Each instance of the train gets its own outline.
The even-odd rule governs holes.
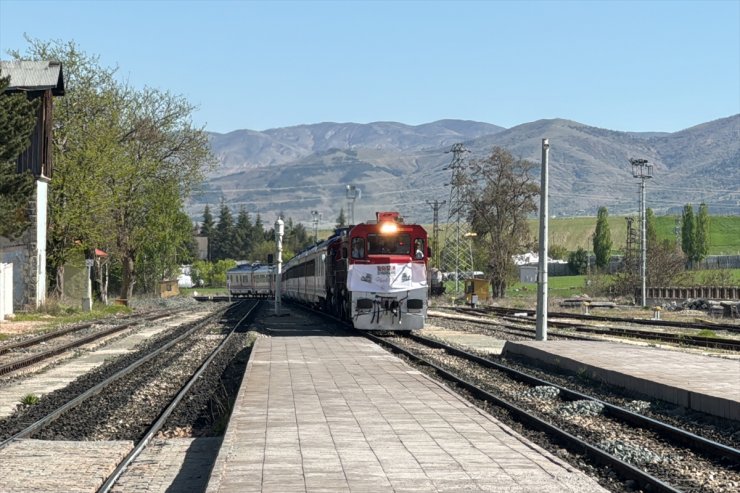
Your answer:
[[[414,331],[424,327],[428,303],[427,267],[431,254],[426,230],[418,224],[405,224],[399,212],[376,212],[376,220],[338,229],[331,237],[299,253],[285,264],[281,277],[281,296],[320,309],[351,323],[355,329],[367,331]]]
[[[246,263],[229,270],[226,274],[227,278],[227,287],[232,297],[265,298],[274,297],[275,291],[275,267],[271,265],[266,265],[258,263]]]

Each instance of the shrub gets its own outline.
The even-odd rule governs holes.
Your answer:
[[[30,393],[26,395],[20,401],[23,405],[28,406],[36,405],[40,401],[40,397],[32,393]]]

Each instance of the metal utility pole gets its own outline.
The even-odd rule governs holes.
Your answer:
[[[469,227],[465,220],[466,207],[462,195],[462,191],[464,184],[464,154],[470,152],[460,143],[453,145],[450,151],[453,155],[453,161],[445,169],[452,169],[452,178],[449,184],[451,186],[445,244],[442,263],[446,272],[454,268],[455,276],[455,294],[460,293],[459,287],[460,271],[473,271],[472,248],[470,242]]]
[[[279,217],[275,223],[275,238],[276,242],[277,264],[275,287],[275,315],[280,316],[281,298],[281,284],[282,262],[283,241],[284,231],[284,221]]]
[[[439,253],[438,248],[439,226],[439,219],[438,214],[440,209],[442,205],[446,204],[446,201],[442,201],[441,203],[436,200],[433,203],[427,200],[426,203],[432,207],[433,211],[433,227],[432,244],[434,261],[434,265],[439,268]]]
[[[322,214],[315,210],[312,210],[311,213],[312,217],[312,221],[314,232],[314,242],[318,244],[318,226],[320,221],[322,217]]]
[[[542,144],[541,184],[540,197],[539,251],[538,282],[536,324],[536,340],[541,341],[547,340],[548,293],[548,263],[547,259],[548,249],[548,196],[549,190],[548,175],[549,139],[543,138]]]
[[[354,208],[355,200],[361,198],[361,190],[353,185],[346,185],[346,197],[348,202],[349,222],[350,226],[355,224],[354,215]]]
[[[641,292],[641,306],[646,307],[646,301],[646,233],[645,180],[653,177],[653,165],[649,164],[646,159],[629,159],[632,166],[632,170],[633,178],[640,178],[640,212],[641,240],[640,244],[641,248],[640,265],[640,273],[642,285]]]

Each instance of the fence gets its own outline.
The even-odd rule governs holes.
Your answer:
[[[725,300],[740,300],[740,287],[736,286],[714,286],[710,287],[703,286],[699,287],[646,287],[646,294],[648,299],[675,300],[700,299]],[[641,291],[638,287],[636,291],[636,299],[640,299]]]
[[[691,267],[692,270],[702,270],[725,269],[736,269],[740,268],[740,255],[715,255],[711,256],[708,256],[703,260],[699,262],[694,262]]]
[[[13,263],[0,263],[0,321],[4,320],[5,317],[13,314]]]

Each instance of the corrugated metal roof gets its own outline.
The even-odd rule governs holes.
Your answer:
[[[3,76],[10,76],[10,84],[7,90],[12,91],[33,91],[51,89],[54,95],[64,95],[64,80],[61,62],[49,61],[0,61],[0,74]]]

